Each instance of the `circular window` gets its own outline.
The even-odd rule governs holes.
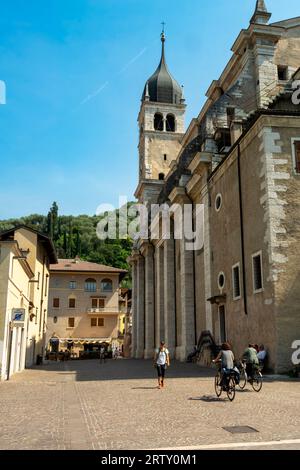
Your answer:
[[[218,280],[218,285],[220,289],[223,289],[225,285],[225,276],[223,272],[222,271],[219,275]]]
[[[57,323],[57,316],[54,316],[53,318],[53,322],[56,323]]]
[[[221,194],[218,194],[215,201],[215,207],[216,211],[220,211],[220,210],[222,206],[222,198]]]

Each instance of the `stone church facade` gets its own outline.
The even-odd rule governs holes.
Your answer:
[[[210,337],[212,342],[218,344],[226,340],[232,344],[236,356],[240,356],[249,342],[266,345],[270,368],[278,372],[291,369],[292,343],[300,337],[300,256],[298,247],[300,239],[300,106],[293,103],[295,82],[300,79],[300,17],[270,24],[270,15],[263,0],[258,0],[248,28],[241,31],[232,48],[233,54],[219,79],[213,81],[207,93],[207,100],[199,114],[185,131],[184,119],[186,107],[182,89],[169,73],[165,57],[165,35],[162,33],[162,57],[157,70],[145,85],[139,117],[140,138],[139,145],[139,181],[136,196],[141,204],[192,204],[195,211],[198,203],[204,206],[204,247],[196,251],[187,251],[184,239],[163,239],[137,240],[130,261],[132,266],[133,286],[132,307],[133,311],[132,356],[136,358],[150,358],[162,338],[166,342],[172,356],[184,361],[195,345],[205,337]]]

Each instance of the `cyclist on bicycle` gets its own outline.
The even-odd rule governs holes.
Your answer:
[[[223,343],[221,347],[221,350],[216,359],[211,362],[215,363],[221,361],[221,369],[222,375],[221,386],[225,388],[228,384],[228,380],[227,380],[230,376],[230,374],[234,368],[234,355],[232,351],[231,347],[229,343]]]
[[[253,380],[253,374],[254,376],[255,369],[257,369],[259,365],[259,360],[257,356],[257,352],[254,345],[253,344],[249,344],[248,348],[244,351],[243,358],[246,364],[246,371],[247,375],[250,380]]]

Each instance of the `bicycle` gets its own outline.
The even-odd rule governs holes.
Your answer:
[[[218,398],[221,397],[223,391],[226,391],[228,399],[232,402],[235,398],[236,390],[236,384],[235,373],[232,369],[229,373],[222,373],[221,366],[222,365],[218,364],[218,369],[215,378],[215,391]],[[225,386],[224,384],[225,381]]]
[[[244,361],[240,361],[239,367],[240,373],[240,381],[239,386],[243,391],[248,381],[252,387],[254,391],[258,393],[261,391],[263,384],[262,368],[259,366],[253,365],[252,370],[253,370],[251,378],[250,376],[249,378],[246,369],[246,364]]]
[[[242,390],[244,390],[246,386],[248,379],[247,373],[246,370],[246,363],[242,361],[240,361],[237,367],[238,367],[240,374],[239,388]]]

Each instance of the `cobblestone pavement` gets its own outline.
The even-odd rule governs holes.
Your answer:
[[[238,445],[261,442],[263,448],[276,444],[264,444],[270,441],[289,441],[278,446],[281,448],[300,448],[300,380],[266,378],[262,392],[258,394],[250,389],[238,392],[235,401],[231,404],[225,397],[217,399],[214,392],[213,371],[200,368],[196,365],[173,362],[167,374],[166,389],[157,390],[155,372],[150,361],[112,360],[102,364],[97,361],[81,361],[53,363],[32,369],[16,375],[8,382],[0,382],[0,404],[1,408],[0,449],[139,449],[194,448],[210,446]],[[248,434],[231,434],[222,428],[226,426],[250,426],[260,431]]]

